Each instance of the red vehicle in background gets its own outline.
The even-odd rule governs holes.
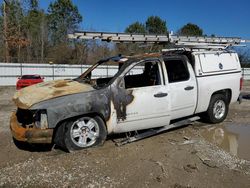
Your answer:
[[[16,85],[16,89],[18,90],[31,85],[39,83],[44,81],[44,77],[43,77],[39,75],[24,75],[20,77],[19,77],[17,82]]]

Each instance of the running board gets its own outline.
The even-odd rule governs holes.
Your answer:
[[[172,124],[161,127],[157,129],[151,129],[147,131],[140,134],[138,134],[132,137],[129,137],[120,141],[116,142],[116,146],[120,146],[133,142],[155,135],[168,130],[184,126],[192,123],[200,119],[201,118],[197,116],[176,122]]]

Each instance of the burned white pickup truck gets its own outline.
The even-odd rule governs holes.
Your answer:
[[[171,50],[161,53],[147,54],[129,57],[119,56],[105,59],[98,62],[77,78],[72,80],[60,80],[41,83],[23,89],[17,92],[13,98],[18,110],[12,114],[10,124],[12,134],[15,140],[33,143],[54,143],[68,150],[75,150],[100,145],[105,141],[107,135],[148,129],[156,133],[169,127],[177,126],[178,120],[198,116],[211,123],[218,123],[223,121],[227,116],[229,104],[237,101],[240,93],[241,81],[241,68],[237,53],[225,50]],[[117,67],[117,72],[112,76],[96,78],[93,74],[97,67],[107,64]]]

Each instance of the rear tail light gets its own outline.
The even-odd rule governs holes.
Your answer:
[[[241,76],[240,83],[240,90],[242,90],[243,86],[243,78]]]

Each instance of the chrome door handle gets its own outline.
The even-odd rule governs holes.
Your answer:
[[[165,97],[169,94],[167,93],[156,93],[158,94],[154,94],[154,97],[158,98],[163,97]]]
[[[194,89],[194,86],[188,86],[184,88],[186,90],[190,90]]]

